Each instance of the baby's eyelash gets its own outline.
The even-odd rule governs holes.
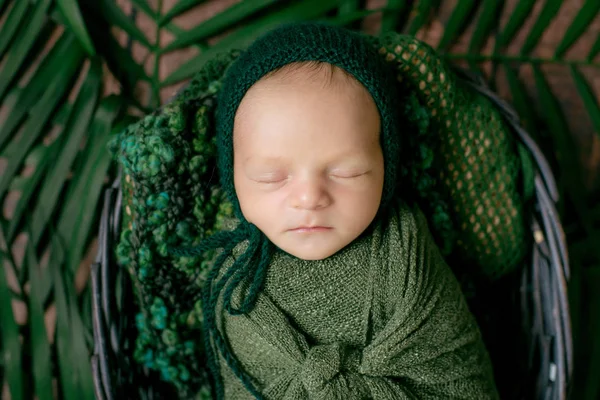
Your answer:
[[[280,183],[284,181],[285,181],[285,179],[282,179],[278,180],[256,180],[254,181],[260,183],[265,184],[275,184]]]
[[[287,180],[287,177],[275,177],[271,178],[259,178],[253,179],[255,182],[265,184],[275,184],[285,182],[283,181]]]
[[[335,179],[350,179],[362,177],[367,175],[372,171],[360,171],[356,172],[352,171],[344,172],[338,171],[340,172],[329,172],[328,176]],[[272,185],[284,183],[288,180],[288,176],[284,177],[278,176],[270,177],[267,176],[263,177],[254,177],[250,179],[257,183],[267,185]]]
[[[365,175],[368,174],[368,170],[367,172],[350,173],[346,174],[342,173],[332,173],[331,176],[338,178],[347,179],[360,177]]]

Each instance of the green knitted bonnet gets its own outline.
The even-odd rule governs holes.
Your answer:
[[[381,141],[385,165],[385,178],[382,203],[383,208],[392,198],[396,181],[397,162],[400,138],[396,131],[398,127],[396,117],[399,101],[392,69],[387,65],[367,37],[352,31],[323,24],[306,22],[283,26],[268,33],[257,40],[228,70],[219,95],[216,113],[216,123],[218,146],[218,163],[222,187],[229,197],[238,218],[244,221],[233,185],[233,124],[236,111],[244,96],[251,86],[267,74],[293,62],[316,61],[328,63],[341,68],[352,75],[369,91],[379,110],[381,121]]]
[[[408,114],[409,107],[404,107],[400,104],[417,104],[401,99],[392,69],[378,52],[370,37],[345,29],[312,22],[307,22],[281,26],[257,39],[228,69],[218,95],[216,117],[218,164],[221,186],[231,203],[239,223],[234,231],[222,231],[208,238],[194,249],[172,249],[170,253],[182,255],[195,255],[217,248],[223,249],[209,273],[203,290],[204,336],[207,359],[215,380],[215,385],[218,399],[222,397],[222,387],[214,349],[220,353],[251,393],[260,399],[260,394],[253,385],[251,377],[244,372],[216,326],[215,308],[220,296],[223,295],[224,309],[231,314],[239,314],[251,311],[263,286],[273,246],[266,236],[244,218],[235,191],[233,180],[233,128],[235,114],[244,96],[251,86],[269,73],[295,62],[324,62],[345,70],[366,88],[374,100],[380,114],[381,124],[380,140],[384,158],[384,185],[380,211],[385,210],[393,199],[398,179],[398,163],[400,152],[400,136],[398,130],[401,125],[405,131],[411,124],[410,118],[400,124],[401,112]],[[235,246],[244,241],[248,243],[244,253],[235,260],[225,274],[221,269]],[[236,308],[232,304],[232,293],[243,283],[248,286],[240,306]]]

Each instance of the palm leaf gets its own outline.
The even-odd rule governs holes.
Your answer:
[[[185,32],[184,34],[178,35],[176,39],[164,48],[164,53],[172,50],[188,46],[192,44],[200,42],[217,34],[246,18],[250,17],[254,14],[276,3],[276,0],[258,0],[251,2],[241,2],[216,15],[205,23],[197,25],[197,27]],[[175,15],[171,12],[169,18],[161,20],[161,22],[168,21]]]
[[[411,9],[414,16],[411,20],[409,25],[406,31],[407,34],[415,35],[428,21],[431,17],[436,7],[441,2],[438,0],[422,0],[417,2],[415,6]]]
[[[0,175],[0,196],[11,211],[1,217],[2,237],[8,248],[1,249],[4,268],[9,268],[18,279],[19,292],[15,293],[8,285],[4,272],[0,273],[0,305],[1,371],[13,399],[53,399],[57,390],[60,397],[75,399],[93,398],[93,388],[89,364],[90,336],[84,323],[85,314],[80,309],[81,297],[74,289],[75,273],[93,236],[95,210],[111,160],[105,148],[112,125],[120,109],[121,97],[100,101],[103,77],[102,61],[94,57],[95,47],[76,2],[60,1],[41,0],[36,2],[13,1],[6,7],[0,7],[0,16],[6,23],[1,26],[0,52],[4,57],[0,70],[0,107],[3,116],[0,120],[0,155],[5,162]],[[16,295],[27,307],[26,327],[16,323],[24,317],[17,317],[10,301]],[[48,310],[55,306],[58,324],[49,319]],[[28,239],[24,249],[14,244],[24,235]],[[9,196],[16,193],[19,198],[13,203],[6,203]],[[20,255],[13,258],[8,249],[15,249]],[[42,251],[51,254],[49,259],[42,257]],[[81,149],[82,142],[94,147]],[[77,246],[72,249],[65,242]]]
[[[119,56],[119,60],[124,57],[129,72],[128,87],[132,89],[141,80],[150,83],[150,98],[137,98],[138,103],[144,110],[157,106],[168,97],[165,93],[167,87],[189,79],[215,54],[235,48],[243,48],[260,34],[281,23],[306,20],[322,20],[341,25],[349,26],[376,12],[396,10],[400,7],[409,10],[403,1],[395,1],[383,8],[368,10],[357,0],[316,0],[281,2],[273,0],[244,1],[225,9],[214,16],[190,29],[182,29],[175,21],[184,14],[192,12],[199,6],[199,1],[171,1],[172,6],[164,13],[162,9],[154,10],[143,0],[132,1],[131,4],[135,12],[128,16],[114,4],[114,0],[102,0],[98,2],[86,4],[84,8],[84,14],[89,16],[90,25],[97,24],[90,15],[98,13],[102,14],[108,25],[120,28],[127,36],[129,40],[134,40],[144,46],[146,74],[140,72],[144,66],[136,62],[131,62],[125,54]],[[201,53],[185,61],[176,69],[167,74],[160,70],[160,59],[174,52],[196,47]],[[96,42],[111,41],[113,45],[110,49],[105,45],[99,50],[108,61],[113,71],[122,68],[117,61],[109,62],[116,59],[113,38],[105,35],[106,27],[97,29],[89,28]],[[136,22],[136,16],[142,12],[146,21],[150,19],[154,24],[154,31],[147,30],[142,32]],[[156,39],[167,34],[174,38],[164,45]],[[215,37],[233,31],[215,44],[209,44]],[[121,76],[125,75],[120,71],[114,75]]]
[[[597,135],[600,135],[600,107],[591,88],[583,75],[575,66],[571,66],[570,70],[578,92],[589,115],[595,131]]]
[[[28,53],[36,47],[34,42],[44,27],[46,14],[51,2],[50,0],[42,0],[37,5],[34,10],[30,10],[25,19],[19,25],[17,37],[13,43],[6,57],[5,62],[0,73],[0,101],[2,101],[7,90],[13,81],[19,69],[25,69],[22,64],[25,60]],[[0,149],[4,141],[1,134],[0,136]],[[28,109],[26,105],[22,105],[23,109]]]
[[[149,16],[153,17],[153,19],[155,18],[157,14],[151,7],[146,0],[131,0],[132,4],[138,9],[142,11],[148,15]],[[179,2],[178,5],[180,5],[184,3],[185,2]],[[193,3],[190,1],[186,2],[189,3]],[[198,3],[196,0],[194,3]],[[186,10],[182,10],[182,12],[184,11]]]
[[[560,58],[569,47],[583,34],[600,10],[600,2],[593,0],[587,0],[578,13],[566,32],[562,40],[558,45],[555,54],[555,58]]]
[[[49,62],[48,66],[57,67],[52,70],[57,77],[31,109],[31,114],[36,118],[30,118],[22,124],[20,128],[22,132],[19,140],[12,140],[3,153],[9,162],[3,177],[0,181],[0,193],[4,193],[7,189],[31,147],[39,138],[54,109],[60,98],[64,97],[83,59],[83,52],[77,52],[71,51],[70,47],[76,43],[73,36],[66,38],[64,44],[66,52],[58,55],[65,57],[56,58],[54,65]],[[36,83],[41,87],[45,81],[40,80],[30,83],[27,88],[33,88]],[[15,225],[20,221],[12,221]],[[23,96],[27,95],[25,90]],[[10,241],[13,236],[9,236]]]
[[[7,16],[6,23],[2,27],[0,31],[0,57],[3,57],[7,48],[9,43],[13,40],[13,38],[19,27],[28,10],[28,2],[19,2],[12,8],[10,12]]]
[[[257,37],[263,33],[282,23],[286,23],[314,19],[331,10],[337,6],[338,1],[334,0],[308,0],[283,9],[267,17],[249,23],[234,33],[228,36],[206,51],[198,56],[190,60],[181,66],[164,80],[163,84],[169,84],[176,83],[182,80],[191,78],[196,72],[200,71],[207,61],[219,53],[241,47],[245,47]]]
[[[504,5],[504,0],[485,0],[481,6],[481,14],[478,20],[473,34],[471,38],[468,51],[470,53],[479,52],[485,43],[485,41],[496,27],[498,20],[497,16],[499,15]]]
[[[49,400],[53,398],[52,381],[51,349],[45,324],[43,299],[41,297],[41,291],[38,285],[44,281],[45,275],[40,268],[32,243],[27,243],[25,252],[26,254],[24,266],[29,269],[29,273],[31,285],[31,292],[28,303],[30,334],[27,343],[30,347],[33,381],[36,397],[43,400]]]
[[[455,42],[458,37],[464,30],[468,23],[468,17],[475,12],[479,4],[474,0],[460,0],[457,5],[453,10],[445,27],[444,33],[438,47],[441,49],[446,50],[450,44]]]
[[[175,17],[182,14],[191,9],[199,5],[199,3],[204,2],[201,0],[183,0],[175,2],[171,9],[162,16],[160,16],[158,20],[160,26],[164,26],[166,21],[171,21]]]
[[[19,336],[19,326],[17,325],[12,306],[12,295],[4,271],[0,275],[0,327],[0,338],[2,359],[4,360],[3,365],[6,376],[6,382],[12,399],[17,400],[25,399],[25,382],[23,374],[23,351]],[[4,252],[0,252],[0,265],[5,265],[11,262]]]
[[[55,285],[55,297],[57,313],[56,332],[55,340],[57,349],[56,353],[57,363],[61,386],[62,396],[65,400],[94,399],[90,366],[88,362],[88,349],[84,342],[85,336],[80,333],[84,331],[81,322],[81,314],[72,306],[77,297],[73,285],[72,275],[61,271],[56,267],[52,272]],[[56,259],[52,259],[51,264],[60,265]],[[54,247],[59,248],[62,244],[55,241]],[[55,252],[52,257],[61,257]]]
[[[497,37],[496,42],[496,53],[498,48],[504,48],[506,44],[510,43],[520,28],[522,28],[524,22],[531,12],[536,0],[523,0],[516,3],[515,9],[512,12],[508,19],[507,23]]]
[[[37,243],[57,206],[61,188],[65,185],[69,171],[77,154],[78,149],[86,133],[97,103],[101,81],[101,70],[99,64],[92,62],[82,87],[75,101],[68,119],[64,127],[63,134],[56,141],[58,148],[47,152],[46,156],[40,161],[46,164],[53,163],[53,175],[46,180],[39,189],[39,200],[32,210],[33,225],[31,229],[32,240]],[[9,239],[16,231],[16,225],[14,219],[9,226]]]
[[[547,0],[544,6],[528,36],[521,50],[521,55],[529,54],[537,44],[542,35],[546,30],[550,23],[557,15],[562,4],[562,0]]]
[[[599,53],[600,53],[600,34],[598,34],[598,36],[591,49],[589,55],[588,55],[586,60],[591,62],[594,57]]]
[[[76,2],[67,0],[57,0],[57,6],[64,17],[71,32],[75,34],[80,44],[90,56],[95,56],[95,50],[83,21],[79,7]]]
[[[506,63],[503,64],[506,77],[509,85],[512,103],[519,114],[521,119],[521,123],[528,131],[532,133],[534,138],[539,140],[536,129],[539,125],[539,121],[537,117],[533,102],[521,80],[519,78],[517,72]]]
[[[396,31],[402,31],[408,19],[409,13],[411,11],[411,7],[409,6],[409,2],[404,0],[389,0],[387,4],[388,11],[384,12],[382,16],[381,27],[382,32],[395,30]]]
[[[122,106],[122,98],[115,96],[104,98],[96,111],[93,121],[89,129],[90,133],[89,144],[81,155],[81,161],[76,169],[74,174],[75,178],[73,184],[69,186],[64,201],[64,205],[58,227],[59,237],[65,240],[64,244],[66,251],[65,258],[67,270],[71,274],[75,275],[84,250],[87,246],[89,233],[92,228],[92,220],[96,211],[104,181],[107,176],[111,161],[107,154],[106,148],[112,132],[111,128]]]

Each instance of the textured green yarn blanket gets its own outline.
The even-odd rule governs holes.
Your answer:
[[[397,400],[402,399],[498,399],[493,379],[491,365],[476,323],[469,311],[456,278],[445,263],[430,235],[425,219],[420,210],[399,204],[386,219],[342,251],[322,261],[305,261],[280,252],[274,256],[267,277],[267,282],[254,310],[247,315],[220,314],[219,325],[243,366],[253,374],[265,399],[347,399]],[[222,367],[226,399],[254,399],[227,367]]]

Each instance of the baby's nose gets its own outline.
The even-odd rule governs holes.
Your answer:
[[[290,196],[291,198],[290,203],[293,208],[312,210],[327,207],[331,202],[331,198],[324,183],[317,179],[311,179],[295,183]]]

